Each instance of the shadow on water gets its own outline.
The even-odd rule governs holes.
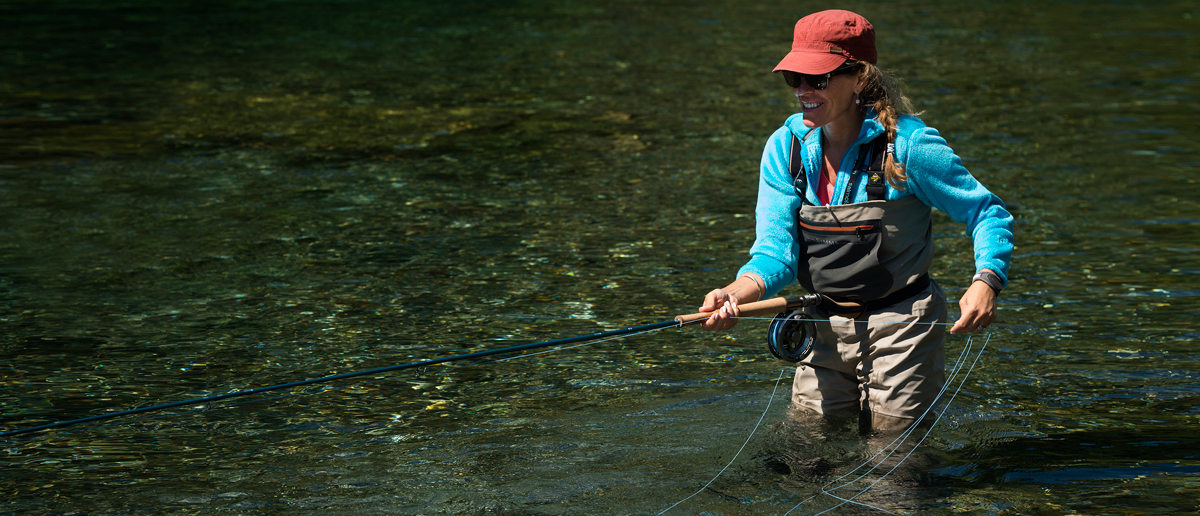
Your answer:
[[[793,109],[790,93],[769,70],[788,47],[795,18],[828,6],[779,2],[268,2],[21,2],[0,5],[0,180],[0,430],[260,386],[645,324],[693,310],[702,293],[729,280],[752,243],[756,172],[763,141]],[[1200,410],[1200,355],[1196,354],[1200,218],[1195,194],[1197,61],[1200,14],[1187,2],[902,2],[848,4],[876,24],[884,66],[905,78],[909,96],[978,177],[1006,201],[1016,217],[1018,245],[991,346],[950,410],[906,466],[864,495],[864,501],[901,512],[992,514],[1113,514],[1194,511],[1198,493],[1194,429]],[[654,514],[694,493],[727,465],[759,419],[781,367],[763,348],[764,321],[747,321],[723,335],[674,329],[508,361],[435,367],[0,443],[0,513],[33,514],[164,512],[462,514]],[[758,432],[725,473],[670,514],[783,514],[867,457],[877,443],[847,428],[811,427],[788,420],[782,389]],[[938,251],[932,274],[954,298],[972,270],[971,240],[960,225],[935,213]],[[834,505],[824,494],[791,514],[811,514]],[[837,514],[878,513],[863,506],[843,506]]]
[[[973,485],[1020,485],[1039,486],[1041,491],[1056,500],[1072,500],[1071,507],[1077,511],[1117,512],[1122,510],[1141,511],[1151,507],[1157,512],[1188,512],[1194,510],[1194,501],[1182,495],[1194,489],[1194,482],[1189,479],[1200,475],[1200,467],[1195,463],[1197,439],[1194,432],[1175,427],[1147,425],[1142,428],[1127,430],[1098,429],[1033,437],[1001,436],[988,447],[960,455],[968,462],[956,466],[933,469],[930,474],[951,486],[962,487]]]

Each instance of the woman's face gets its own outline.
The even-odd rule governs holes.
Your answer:
[[[814,89],[804,80],[792,91],[801,103],[804,125],[810,128],[823,127],[832,123],[836,126],[846,123],[857,122],[859,118],[858,107],[854,102],[859,86],[859,75],[855,73],[837,75],[830,77],[827,88],[820,90]]]

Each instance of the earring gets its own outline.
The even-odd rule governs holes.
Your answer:
[[[855,104],[857,105],[861,105],[861,101],[856,92]]]

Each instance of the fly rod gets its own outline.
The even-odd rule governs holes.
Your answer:
[[[700,312],[692,314],[680,315],[671,320],[656,323],[585,335],[439,358],[323,377],[263,387],[240,390],[204,397],[109,413],[72,420],[56,422],[28,428],[0,432],[0,438],[125,416],[191,405],[205,404],[226,399],[362,376],[429,366],[444,363],[480,358],[495,355],[621,336],[673,327],[679,327],[707,319],[713,312]],[[814,294],[800,297],[787,298],[779,297],[740,305],[741,316],[749,317],[782,312],[790,308],[815,304],[818,300]]]

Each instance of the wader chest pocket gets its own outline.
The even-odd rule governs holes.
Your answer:
[[[891,287],[893,280],[892,275],[880,264],[878,255],[883,239],[883,225],[880,219],[835,223],[816,222],[798,216],[801,239],[801,251],[807,257],[800,262],[808,265],[808,278],[800,277],[802,285],[811,291],[832,296],[861,300],[871,300],[885,296]],[[812,284],[803,284],[805,279]]]

